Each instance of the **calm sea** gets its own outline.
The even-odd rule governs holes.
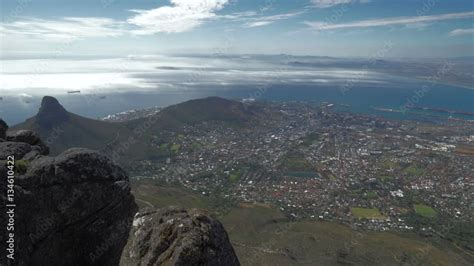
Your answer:
[[[253,98],[276,101],[297,101],[326,102],[345,105],[339,106],[339,110],[383,116],[392,119],[410,119],[429,120],[433,121],[451,116],[470,120],[474,120],[474,116],[427,112],[422,115],[414,113],[402,113],[378,111],[373,107],[397,109],[409,103],[425,107],[454,110],[469,112],[474,112],[474,90],[448,85],[433,85],[421,82],[413,82],[395,86],[373,87],[356,86],[345,87],[345,92],[340,88],[305,85],[287,85],[283,84],[253,87],[230,86],[215,88],[196,88],[187,90],[167,92],[131,92],[94,95],[71,94],[55,95],[67,110],[80,115],[92,118],[99,118],[107,115],[132,109],[156,106],[165,106],[182,102],[187,100],[209,96],[218,96],[235,99]],[[41,101],[41,97],[26,98],[6,96],[0,100],[0,116],[10,124],[16,124],[36,114]]]

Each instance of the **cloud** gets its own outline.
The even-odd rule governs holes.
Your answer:
[[[195,0],[191,1],[183,0],[170,0],[171,5],[148,10],[130,10],[134,13],[130,18],[125,21],[121,21],[109,18],[101,17],[67,17],[53,20],[33,18],[25,18],[17,21],[0,23],[0,36],[6,36],[11,39],[16,38],[19,40],[21,38],[64,42],[62,41],[99,37],[115,37],[128,34],[148,35],[163,32],[173,33],[189,31],[199,26],[207,20],[219,18],[215,12],[223,8],[230,0]],[[250,16],[256,14],[248,11],[247,13],[236,13],[235,16]]]
[[[97,37],[116,37],[123,34],[123,23],[107,18],[83,17],[69,17],[58,20],[49,20],[32,18],[28,18],[24,20],[0,24],[0,36],[6,35],[10,36],[19,35],[27,36],[36,39],[45,39],[55,41],[61,41],[73,39],[79,39]]]
[[[317,21],[308,21],[304,23],[309,26],[315,30],[331,30],[353,28],[361,28],[376,27],[398,25],[406,25],[447,20],[462,19],[474,17],[474,12],[462,12],[460,13],[452,13],[436,15],[428,16],[399,17],[377,19],[363,20],[346,23],[333,24]]]
[[[275,21],[257,21],[253,22],[248,22],[245,26],[249,28],[258,27],[269,25],[273,23]]]
[[[79,90],[83,93],[90,93],[98,90],[104,92],[129,91],[127,92],[167,90],[201,88],[207,88],[218,85],[252,86],[271,83],[276,84],[280,83],[338,85],[346,83],[350,80],[356,79],[365,84],[377,84],[387,81],[379,74],[367,69],[346,68],[347,62],[351,65],[355,64],[359,61],[342,61],[330,59],[321,61],[317,58],[308,59],[314,67],[303,67],[291,64],[282,69],[281,65],[287,61],[286,56],[274,57],[246,56],[244,60],[241,56],[230,57],[197,56],[161,56],[152,55],[102,59],[92,58],[77,58],[25,59],[24,64],[19,64],[18,60],[14,59],[1,60],[5,71],[0,72],[0,93],[7,95],[18,95],[21,91],[25,99],[30,95],[38,96],[46,93],[56,95],[64,95],[70,90]],[[39,64],[49,66],[43,71],[37,72]]]
[[[258,16],[259,14],[258,12],[254,11],[246,11],[242,12],[236,12],[229,14],[221,15],[217,16],[222,19],[234,20],[236,21],[245,20],[246,18]]]
[[[362,3],[367,3],[370,1],[368,0],[311,0],[311,3],[317,8],[328,8],[337,5],[345,4]]]
[[[280,14],[269,16],[264,16],[252,18],[247,22],[244,26],[248,28],[265,26],[268,25],[272,24],[277,21],[281,20],[285,20],[302,14],[305,12],[303,11],[298,11],[300,12],[295,12]]]
[[[189,31],[201,25],[206,21],[217,17],[215,12],[223,8],[229,1],[227,0],[195,0],[191,1],[185,0],[170,0],[171,6],[165,6],[149,10],[130,10],[137,14],[127,20],[128,23],[139,27],[133,33],[141,35],[152,34],[162,32],[171,33],[184,32]]]
[[[456,29],[450,32],[449,35],[452,36],[469,35],[473,35],[474,33],[474,28],[469,28],[471,29]]]

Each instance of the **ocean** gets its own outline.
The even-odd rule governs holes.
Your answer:
[[[441,120],[451,117],[469,120],[474,120],[474,116],[466,114],[443,112],[437,109],[450,110],[474,113],[474,90],[461,87],[439,84],[431,84],[427,82],[401,79],[398,86],[365,86],[354,84],[337,87],[332,86],[296,85],[288,84],[249,86],[206,86],[206,88],[194,88],[185,90],[136,92],[132,91],[116,93],[88,94],[79,93],[55,95],[65,108],[71,112],[87,117],[96,119],[111,114],[133,109],[157,106],[163,107],[192,99],[210,96],[217,96],[239,100],[243,98],[254,98],[258,100],[279,101],[308,101],[318,103],[326,102],[336,104],[336,110],[381,116],[391,119],[410,119],[434,121]],[[41,97],[37,96],[22,97],[18,96],[4,96],[0,101],[0,116],[10,125],[19,123],[36,114],[41,102]],[[395,112],[405,106],[416,106],[432,108],[437,110],[409,110],[405,112]],[[393,109],[396,111],[389,111],[385,109]]]

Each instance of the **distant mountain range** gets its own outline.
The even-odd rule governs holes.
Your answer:
[[[211,97],[202,99],[192,100],[165,108],[157,114],[143,118],[122,122],[107,122],[87,118],[68,112],[55,98],[45,95],[37,115],[28,119],[24,122],[12,127],[10,131],[25,129],[37,132],[50,148],[52,154],[57,154],[69,148],[76,147],[82,147],[99,150],[118,159],[149,159],[156,156],[156,151],[150,145],[151,138],[161,131],[166,130],[179,131],[182,126],[207,121],[221,121],[233,125],[242,125],[252,117],[255,111],[242,103],[217,97]]]

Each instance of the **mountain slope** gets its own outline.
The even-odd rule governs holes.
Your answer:
[[[165,108],[162,113],[163,117],[166,116],[182,123],[195,123],[210,120],[214,120],[228,122],[242,122],[248,119],[252,112],[248,109],[240,102],[233,101],[217,97],[208,97],[208,98],[192,100]]]
[[[83,117],[67,112],[54,97],[47,96],[43,98],[41,106],[37,115],[11,128],[11,132],[23,129],[36,131],[51,149],[51,154],[57,154],[69,148],[76,147],[82,147],[100,150],[105,150],[108,146],[126,142],[133,133],[124,124],[104,122]],[[140,148],[146,149],[146,145],[140,142],[135,144]]]
[[[166,129],[169,130],[175,130],[184,125],[190,125],[206,121],[219,121],[227,123],[230,125],[237,125],[241,126],[251,119],[255,113],[255,111],[242,103],[218,97],[208,97],[206,98],[191,100],[164,108],[161,112],[150,118],[139,119],[127,122],[126,123],[128,127],[134,129],[139,125],[145,123],[147,120],[152,122],[150,128],[153,131]]]
[[[150,140],[158,133],[163,130],[178,130],[180,127],[205,121],[221,121],[232,125],[242,125],[251,119],[255,112],[241,103],[216,97],[192,100],[165,108],[159,113],[150,117],[119,123],[105,122],[82,117],[66,111],[56,99],[45,95],[37,115],[11,128],[11,132],[23,129],[36,131],[51,149],[51,154],[57,154],[69,148],[76,147],[82,147],[100,150],[115,160],[137,160],[154,158],[158,151],[150,145]]]

